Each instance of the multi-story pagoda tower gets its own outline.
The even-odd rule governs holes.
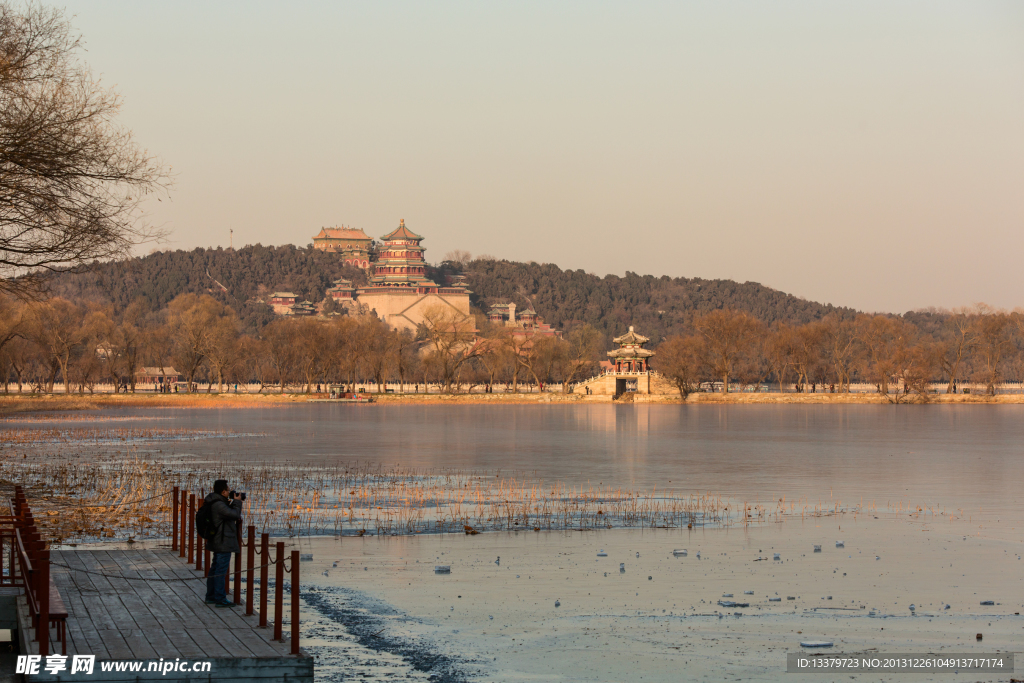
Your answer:
[[[425,238],[414,233],[405,226],[404,219],[400,219],[400,226],[381,238],[383,244],[379,249],[373,275],[369,279],[368,289],[383,287],[408,287],[421,294],[437,293],[438,285],[425,276],[426,265],[424,254],[425,250],[419,243]]]
[[[429,309],[435,307],[452,310],[460,317],[469,317],[469,291],[463,278],[446,286],[439,285],[426,276],[425,250],[420,243],[424,238],[410,230],[401,219],[399,227],[382,237],[373,273],[367,285],[358,289],[355,294],[355,301],[395,328],[415,331]]]

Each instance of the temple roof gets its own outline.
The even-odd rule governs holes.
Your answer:
[[[650,341],[650,339],[641,335],[635,333],[633,326],[630,326],[628,332],[624,335],[614,338],[613,342],[624,346],[627,345],[636,345],[641,346]]]
[[[421,240],[424,238],[414,233],[407,228],[404,223],[404,219],[400,219],[400,224],[398,228],[384,236],[381,239],[385,241],[396,240]]]
[[[372,240],[362,229],[352,228],[322,228],[319,234],[314,237],[314,239],[339,239]]]

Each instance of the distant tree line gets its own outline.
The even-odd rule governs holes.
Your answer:
[[[743,311],[724,309],[693,317],[687,332],[671,336],[659,345],[652,365],[670,380],[684,398],[705,382],[719,382],[725,392],[734,384],[756,386],[774,382],[780,390],[809,391],[849,392],[851,382],[869,383],[893,402],[928,393],[930,385],[942,381],[948,394],[965,382],[981,384],[989,395],[996,393],[996,385],[1006,380],[1024,381],[1024,312],[1008,313],[982,305],[939,314],[922,315],[926,330],[903,317],[862,314],[850,319],[832,313],[819,320],[800,325],[783,322],[768,324]]]
[[[5,393],[26,391],[52,393],[56,384],[64,384],[64,392],[92,393],[99,384],[114,384],[115,391],[136,392],[140,370],[155,368],[162,386],[172,371],[180,372],[183,391],[224,390],[236,384],[258,384],[257,391],[283,391],[296,386],[307,393],[325,385],[340,385],[351,391],[358,385],[375,386],[380,392],[388,382],[410,385],[438,384],[447,393],[504,383],[516,392],[524,385],[537,390],[554,381],[566,386],[593,373],[601,335],[588,325],[579,326],[563,338],[518,336],[513,329],[489,325],[482,317],[463,317],[447,306],[428,310],[417,332],[394,330],[372,314],[275,318],[257,333],[245,331],[236,311],[211,295],[181,294],[161,309],[152,310],[142,298],[130,304],[119,314],[108,307],[75,304],[63,298],[21,301],[12,297],[0,297],[0,375]]]
[[[98,384],[113,384],[117,390],[134,391],[142,367],[181,373],[186,391],[255,384],[258,391],[313,390],[319,385],[368,386],[437,384],[444,392],[491,390],[499,384],[511,391],[538,390],[555,383],[568,392],[572,384],[596,374],[604,349],[603,334],[589,323],[577,324],[561,336],[532,334],[504,325],[492,325],[481,315],[465,317],[446,307],[429,308],[416,332],[393,330],[373,314],[275,317],[258,331],[246,330],[235,310],[212,295],[186,293],[155,310],[140,298],[117,313],[110,306],[80,305],[59,297],[43,300],[0,297],[0,373],[5,391],[52,392],[59,382],[67,392],[92,392]],[[745,311],[722,309],[691,317],[683,333],[672,335],[656,346],[653,365],[684,397],[707,382],[719,382],[724,390],[775,383],[780,390],[848,392],[852,382],[867,382],[895,402],[926,391],[939,380],[950,393],[965,381],[980,384],[991,394],[1003,380],[1024,381],[1024,315],[978,306],[941,314],[926,316],[928,330],[902,317],[864,314],[849,318],[834,312],[804,325],[779,321],[769,324]]]

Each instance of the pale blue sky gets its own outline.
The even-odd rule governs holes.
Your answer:
[[[307,244],[321,226],[352,225],[380,237],[402,219],[425,237],[430,261],[455,248],[517,260],[534,260],[601,274],[633,272],[760,282],[807,298],[871,310],[901,311],[929,305],[950,307],[980,301],[1003,307],[1024,306],[1020,261],[1024,253],[1024,2],[568,2],[167,3],[87,1],[65,4],[87,44],[86,62],[124,97],[123,119],[141,143],[174,167],[176,179],[170,202],[152,203],[151,218],[171,230],[174,248],[227,245],[230,227],[236,243]]]

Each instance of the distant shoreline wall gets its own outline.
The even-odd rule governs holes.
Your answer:
[[[609,395],[597,395],[549,393],[491,394],[410,394],[370,394],[375,403],[352,406],[355,410],[387,405],[436,404],[442,405],[605,404],[610,403],[716,405],[734,404],[739,405],[815,405],[890,404],[889,400],[878,394],[702,393],[691,394],[684,402],[677,393],[671,394],[628,395],[616,401]],[[234,409],[256,409],[303,405],[314,396],[298,393],[264,393],[260,394],[180,394],[163,395],[159,394],[42,395],[0,395],[0,416],[50,411],[114,409],[125,408]],[[1024,404],[1024,394],[1007,394],[994,396],[933,394],[927,397],[927,405],[1007,405]],[[920,397],[912,397],[901,404],[921,405]]]

